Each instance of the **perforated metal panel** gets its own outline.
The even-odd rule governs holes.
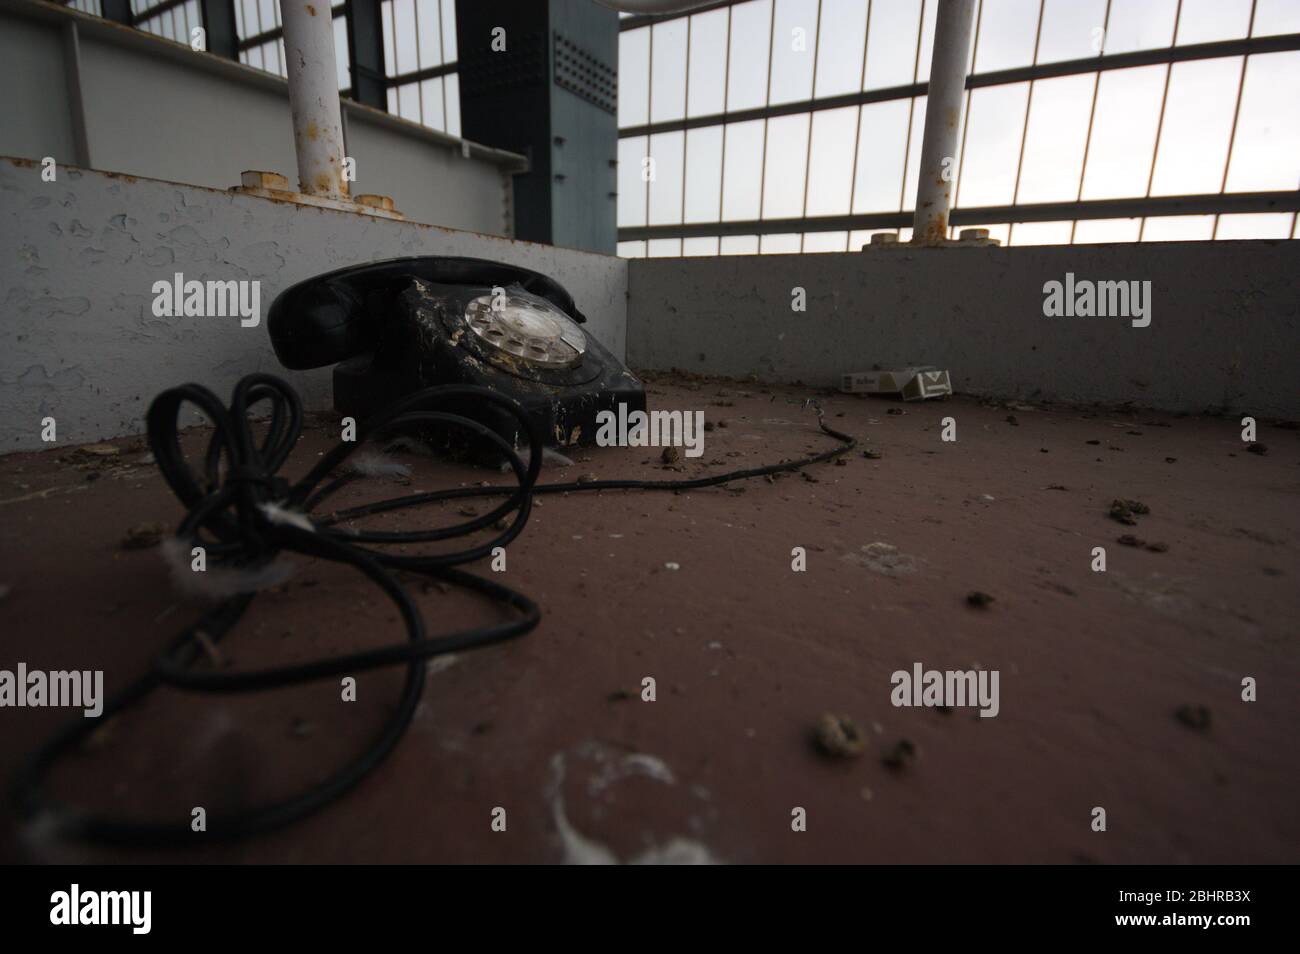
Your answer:
[[[554,34],[554,49],[555,53],[554,76],[555,84],[574,93],[611,114],[617,114],[617,70],[556,30]]]

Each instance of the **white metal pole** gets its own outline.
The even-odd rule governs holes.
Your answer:
[[[948,238],[948,223],[957,171],[957,159],[975,0],[938,0],[933,51],[927,98],[926,115],[914,219],[913,244],[939,245]]]
[[[330,0],[280,0],[300,190],[304,194],[340,198],[348,197],[349,190],[343,175],[344,144],[341,129],[341,110],[337,88],[334,37]]]

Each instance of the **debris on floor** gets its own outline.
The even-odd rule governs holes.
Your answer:
[[[157,546],[167,532],[166,528],[163,524],[156,522],[143,522],[129,527],[121,542],[122,549],[144,549]]]
[[[846,716],[826,712],[818,720],[814,728],[814,741],[817,748],[821,753],[832,758],[852,758],[860,756],[866,749],[865,739],[856,725]]]
[[[1125,525],[1136,525],[1135,515],[1148,515],[1150,511],[1148,506],[1137,500],[1117,498],[1113,500],[1108,514],[1111,518]]]
[[[858,564],[883,575],[890,576],[914,572],[917,567],[917,559],[911,555],[899,553],[897,546],[882,541],[878,541],[861,547],[858,553],[851,552],[841,557],[844,561]]]
[[[892,771],[901,772],[909,768],[915,760],[917,752],[916,747],[910,740],[904,738],[896,742],[885,754],[882,758],[883,764]]]
[[[1117,538],[1117,542],[1125,546],[1144,549],[1153,552],[1167,552],[1169,548],[1167,543],[1159,542],[1148,542],[1131,534],[1126,534]]]
[[[1205,705],[1198,705],[1184,704],[1175,711],[1175,718],[1182,724],[1188,728],[1200,732],[1205,732],[1209,730],[1211,723],[1211,716],[1210,711]]]
[[[966,603],[970,606],[976,608],[987,608],[996,598],[985,592],[976,590],[967,594],[966,599]]]

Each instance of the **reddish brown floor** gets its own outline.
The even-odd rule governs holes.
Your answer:
[[[1294,862],[1300,859],[1297,662],[1300,432],[1263,425],[1267,454],[1246,453],[1234,420],[1071,409],[1006,409],[963,399],[922,405],[822,395],[829,421],[883,454],[782,478],[684,494],[608,492],[545,497],[509,554],[506,580],[543,604],[544,622],[522,641],[462,654],[430,675],[418,719],[389,762],[335,806],[278,834],[175,854],[96,850],[51,840],[3,815],[2,857],[49,861],[170,858],[252,862],[551,862],[571,858],[710,858],[734,862]],[[143,520],[177,521],[181,511],[135,440],[116,458],[79,468],[67,448],[0,459],[0,668],[104,669],[110,687],[132,678],[196,606],[174,594],[157,551],[121,549],[123,532]],[[56,790],[88,807],[175,818],[290,792],[358,749],[389,709],[401,674],[361,675],[359,702],[341,704],[336,680],[285,691],[225,697],[167,691],[101,729],[95,744],[57,773]],[[543,478],[685,476],[771,462],[827,446],[800,389],[662,378],[651,386],[654,407],[695,409],[728,426],[708,432],[704,457],[674,475],[643,449],[588,449],[573,468],[543,470]],[[285,663],[401,639],[395,616],[373,587],[335,567],[301,560],[292,583],[260,599],[224,647],[233,668]],[[892,707],[890,674],[918,662],[935,669],[999,669],[1001,715]],[[0,709],[0,773],[5,778],[66,711]],[[809,728],[826,709],[852,717],[869,738],[863,757],[832,762],[809,745]],[[418,473],[411,488],[369,480],[342,499],[359,500],[501,477],[408,456]],[[498,617],[495,608],[432,587],[419,598],[433,631]],[[1139,498],[1152,510],[1132,528],[1107,519],[1113,497]],[[301,474],[331,439],[314,426],[285,470]],[[912,572],[882,575],[862,548],[887,542]],[[902,738],[917,746],[915,763],[895,773],[881,759]],[[1173,716],[1186,703],[1210,709],[1209,731],[1194,731]],[[1117,544],[1124,532],[1169,545],[1163,554]],[[956,418],[958,442],[940,442],[941,417]],[[793,546],[807,547],[808,572],[791,572]],[[972,589],[996,597],[984,611],[964,603]],[[1106,547],[1108,571],[1090,571],[1092,547]],[[640,701],[642,677],[657,679],[657,702]],[[1244,676],[1258,680],[1258,702],[1240,700]],[[1090,830],[1093,807],[1106,808],[1108,831]],[[807,832],[791,831],[793,808],[807,810]],[[493,808],[506,808],[507,831],[491,831]],[[412,512],[375,525],[413,528]]]

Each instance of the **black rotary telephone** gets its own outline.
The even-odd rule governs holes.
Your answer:
[[[276,355],[287,369],[308,369],[333,364],[334,405],[339,414],[362,420],[404,396],[431,386],[456,383],[485,386],[518,402],[549,443],[563,446],[594,443],[600,411],[646,410],[644,385],[581,326],[586,321],[565,289],[549,277],[527,269],[479,259],[452,257],[408,257],[343,268],[296,284],[279,294],[269,310],[267,325]],[[466,402],[452,411],[480,421],[517,447],[527,442],[517,419],[495,404]]]

